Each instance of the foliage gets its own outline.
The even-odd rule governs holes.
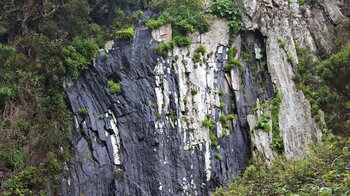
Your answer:
[[[84,116],[88,115],[88,110],[85,108],[80,108],[78,112],[80,116],[81,115],[82,117],[86,117]]]
[[[197,49],[196,48],[196,53],[199,53],[204,56],[206,52],[206,49],[204,45],[202,44],[201,43]]]
[[[218,160],[221,160],[222,158],[221,154],[219,153],[214,153],[214,158]]]
[[[213,121],[207,118],[205,118],[202,123],[203,126],[209,128],[211,130],[215,128],[215,125]]]
[[[180,35],[176,36],[173,39],[174,42],[176,46],[181,47],[185,47],[191,45],[192,43],[191,39],[183,36],[178,36]]]
[[[108,86],[109,90],[112,95],[115,95],[121,92],[121,87],[120,83],[117,83],[112,80],[108,80]]]
[[[166,21],[161,19],[155,20],[156,19],[151,19],[147,21],[146,24],[147,27],[153,30],[158,28],[166,24]]]
[[[214,133],[213,130],[209,130],[209,135],[211,143],[213,147],[217,148],[219,145],[217,138]]]
[[[166,58],[168,54],[169,51],[174,48],[175,44],[174,42],[170,42],[166,43],[159,43],[154,49],[155,52],[160,55],[164,58]]]
[[[286,45],[285,41],[281,39],[278,39],[278,43],[280,48],[284,49]]]
[[[235,66],[238,66],[240,71],[244,70],[243,69],[243,63],[239,60],[235,58],[236,53],[236,49],[234,48],[229,48],[227,53],[228,57],[227,63],[225,65],[225,70],[228,71],[232,70]]]
[[[65,55],[65,63],[67,64],[69,73],[72,77],[76,78],[78,77],[81,70],[87,69],[88,65],[92,64],[91,63],[91,60],[96,57],[98,49],[98,45],[93,41],[90,39],[86,39],[79,37],[78,37],[73,40],[72,44],[62,49],[62,54]]]
[[[219,109],[222,110],[226,107],[226,106],[225,102],[221,101],[220,101],[219,105]]]
[[[226,189],[220,188],[212,195],[346,195],[350,194],[350,174],[348,170],[349,166],[350,154],[349,148],[350,144],[350,139],[343,139],[329,135],[327,140],[312,147],[310,155],[292,160],[287,160],[281,155],[277,156],[270,166],[265,163],[262,159],[258,157],[251,160],[251,164],[245,171],[242,176],[236,176],[231,184]],[[329,191],[329,194],[325,194],[325,191]]]
[[[270,116],[266,114],[262,114],[261,118],[257,121],[254,127],[254,129],[261,129],[267,132],[269,132],[271,130],[271,126],[270,126],[269,122],[271,118]]]
[[[240,15],[238,7],[234,5],[233,1],[229,0],[217,0],[210,5],[210,9],[209,7],[211,13],[219,17],[228,19],[231,32],[231,34],[235,36],[238,34],[239,28],[239,23],[237,22],[238,18]]]
[[[154,6],[151,6],[155,9],[164,10],[160,15],[157,20],[152,20],[147,22],[147,26],[152,29],[158,28],[162,25],[169,23],[172,24],[173,32],[174,36],[180,35],[185,36],[189,33],[197,32],[203,33],[208,31],[210,26],[206,15],[200,11],[203,9],[203,5],[200,1],[178,0],[170,1],[164,0],[162,1],[153,1]]]
[[[288,55],[287,57],[287,61],[292,64],[296,63],[295,62],[295,60],[293,56],[292,55]]]
[[[329,58],[319,63],[315,62],[310,47],[303,48],[297,43],[296,46],[299,62],[297,69],[297,75],[295,79],[298,89],[303,91],[304,95],[310,101],[312,116],[318,121],[320,121],[320,116],[319,109],[322,109],[325,113],[325,119],[328,127],[331,128],[334,133],[348,136],[350,134],[349,130],[350,126],[350,113],[349,86],[348,88],[350,70],[348,64],[350,57],[350,44],[345,45],[340,51]],[[313,77],[318,74],[321,77]]]
[[[135,31],[133,27],[129,27],[121,30],[116,31],[115,35],[118,40],[130,40],[134,39],[134,37]]]
[[[237,115],[235,114],[229,114],[227,117],[228,120],[236,120],[237,119]]]
[[[99,47],[102,47],[107,39],[111,39],[115,31],[131,26],[143,15],[139,11],[135,14],[131,11],[125,12],[117,7],[126,7],[133,2],[124,0],[120,1],[98,1],[76,0],[64,1],[48,0],[43,3],[35,1],[1,1],[0,12],[0,125],[1,132],[0,137],[0,161],[2,177],[0,191],[10,195],[40,195],[40,191],[57,192],[62,163],[69,160],[71,134],[68,126],[71,122],[70,112],[66,106],[67,99],[61,84],[69,79],[78,77],[81,71],[85,69],[92,63],[91,59],[95,58]],[[35,183],[30,183],[31,179],[27,179],[35,174]],[[59,150],[64,147],[64,154]]]
[[[282,99],[281,95],[278,91],[275,96],[276,97],[272,99],[272,109],[271,113],[272,123],[272,142],[270,145],[270,146],[273,150],[277,150],[277,151],[282,153],[284,150],[284,145],[279,126],[279,117],[280,107]]]
[[[222,114],[219,116],[219,121],[222,123],[226,123],[227,119],[228,120],[226,116]]]
[[[194,53],[192,61],[195,63],[201,62],[200,61],[200,57],[201,57],[199,53]]]
[[[319,106],[327,113],[326,119],[328,123],[327,124],[331,128],[338,133],[343,133],[349,135],[350,125],[350,78],[349,76],[350,72],[350,68],[349,64],[350,60],[350,44],[347,44],[337,53],[333,55],[328,59],[321,62],[317,69],[317,74],[322,78],[330,93],[322,93],[324,91],[322,87],[318,90],[318,94],[323,94],[318,97]]]
[[[197,94],[198,93],[198,89],[196,88],[192,88],[191,91],[191,95],[193,96]]]
[[[218,95],[221,97],[225,95],[225,93],[224,89],[219,89],[218,91]]]

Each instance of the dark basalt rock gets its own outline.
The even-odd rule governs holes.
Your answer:
[[[76,115],[79,128],[75,129],[73,143],[75,151],[73,160],[67,166],[66,176],[62,182],[62,195],[208,195],[216,186],[227,184],[238,171],[246,167],[251,151],[249,133],[246,117],[250,109],[244,104],[254,102],[260,95],[258,91],[259,86],[254,83],[248,62],[242,74],[242,78],[245,84],[246,95],[242,92],[235,92],[241,94],[241,99],[237,101],[238,122],[229,136],[218,138],[221,148],[217,150],[222,156],[221,160],[211,159],[211,180],[206,182],[205,159],[205,147],[198,145],[191,151],[184,151],[183,135],[175,124],[173,128],[170,123],[166,123],[162,134],[156,128],[157,111],[151,105],[157,102],[155,91],[155,77],[154,68],[160,57],[152,51],[157,42],[152,40],[150,30],[137,29],[134,42],[117,42],[109,52],[109,62],[103,62],[101,56],[97,58],[96,65],[83,72],[80,77],[65,87],[70,103],[72,112]],[[109,91],[107,82],[110,78],[121,83],[122,91],[116,95],[112,95]],[[175,74],[168,74],[167,78],[171,92],[179,92],[178,79]],[[113,136],[120,138],[120,163],[114,161]],[[170,107],[174,112],[175,119],[179,116],[176,106],[174,94],[171,95],[170,100]],[[228,105],[233,100],[235,94],[233,90],[224,98]],[[113,130],[110,112],[116,117],[118,131]],[[271,82],[267,81],[269,92],[262,95],[267,98],[273,95]],[[89,111],[87,116],[79,116],[79,108],[85,108]],[[227,85],[223,73],[220,81],[221,85]]]

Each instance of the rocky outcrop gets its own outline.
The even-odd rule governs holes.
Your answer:
[[[283,140],[285,153],[288,158],[303,154],[310,143],[321,138],[320,132],[310,113],[310,105],[301,92],[297,91],[293,80],[295,67],[298,63],[295,47],[296,41],[303,46],[310,45],[315,54],[320,47],[326,52],[332,51],[332,39],[333,25],[343,18],[336,5],[321,4],[299,6],[296,0],[286,1],[278,0],[243,0],[241,4],[242,10],[242,31],[235,39],[233,45],[229,43],[228,23],[224,20],[215,19],[208,33],[191,35],[193,42],[192,46],[181,48],[175,47],[165,59],[154,53],[153,48],[160,42],[167,42],[171,40],[172,34],[170,24],[152,32],[147,29],[137,28],[134,41],[121,41],[109,42],[91,67],[82,73],[79,78],[64,85],[75,119],[74,137],[73,142],[75,153],[72,162],[67,164],[66,176],[62,182],[62,195],[208,195],[216,186],[227,184],[237,172],[245,168],[253,151],[262,155],[268,160],[272,160],[275,153],[270,147],[273,136],[272,132],[253,127],[264,114],[271,114],[270,109],[261,109],[260,104],[270,100],[279,92],[282,98],[279,113],[279,126]],[[224,67],[228,58],[228,48],[236,48],[237,52],[234,58],[242,64],[228,71]],[[112,94],[108,86],[108,80],[121,84],[121,93]],[[196,50],[203,46],[207,52],[201,53]]]
[[[305,154],[308,145],[313,141],[321,140],[321,133],[315,122],[311,117],[310,109],[310,105],[301,92],[296,89],[293,79],[295,75],[293,70],[298,64],[298,59],[295,48],[296,42],[303,47],[310,46],[315,55],[319,51],[330,53],[334,46],[334,37],[335,25],[345,19],[339,8],[333,1],[326,1],[322,2],[314,1],[313,3],[300,6],[297,0],[287,1],[263,1],[247,0],[242,3],[245,11],[242,18],[244,28],[248,30],[260,31],[266,39],[266,52],[268,69],[273,82],[277,89],[281,94],[282,100],[279,117],[279,124],[284,143],[285,151],[286,156],[290,158],[294,156]]]
[[[235,95],[229,75],[224,73],[223,66],[225,62],[228,40],[228,29],[226,21],[216,20],[211,31],[202,35],[193,35],[194,44],[187,48],[175,48],[168,58],[164,59],[154,53],[152,49],[157,43],[151,36],[151,32],[146,29],[137,29],[134,42],[116,42],[111,50],[101,51],[101,54],[109,54],[109,60],[104,62],[100,56],[93,67],[83,73],[81,77],[67,84],[65,88],[76,118],[76,127],[74,140],[75,156],[72,165],[68,165],[70,176],[63,180],[63,193],[70,195],[104,195],[108,194],[121,195],[207,195],[215,186],[227,183],[237,172],[245,167],[250,156],[250,141],[245,116],[247,111],[244,105],[246,101],[243,95],[235,100]],[[219,120],[219,114],[238,113],[238,118],[231,121],[224,137]],[[209,116],[215,124],[214,136],[219,146],[213,146],[209,131],[202,123]],[[121,84],[122,91],[116,95],[111,94],[106,83],[109,79]],[[192,57],[199,45],[205,46],[207,53],[201,56],[201,63],[193,63]],[[250,74],[247,66],[246,74],[242,79],[250,80]],[[220,98],[217,92],[223,88],[226,94]],[[79,112],[83,107],[89,113],[85,116]],[[220,102],[224,102],[227,106],[219,110]],[[237,100],[237,108],[229,107]],[[156,35],[161,35],[165,32],[159,31]]]

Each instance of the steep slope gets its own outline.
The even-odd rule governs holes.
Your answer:
[[[208,33],[191,35],[194,44],[185,48],[174,48],[165,60],[154,53],[153,48],[161,41],[167,42],[171,39],[171,27],[167,26],[153,32],[147,29],[140,28],[136,30],[135,38],[132,42],[118,41],[101,51],[94,66],[82,73],[78,79],[67,83],[65,89],[75,116],[74,139],[75,154],[73,162],[67,166],[67,176],[62,183],[63,195],[206,195],[218,185],[225,185],[240,170],[246,167],[252,151],[263,154],[267,160],[271,160],[276,152],[270,146],[276,136],[272,129],[264,130],[257,125],[264,113],[270,115],[271,109],[260,107],[260,103],[270,101],[279,93],[281,97],[278,115],[278,120],[268,119],[267,124],[277,123],[284,145],[283,150],[288,158],[304,154],[306,147],[313,141],[320,139],[321,133],[311,116],[310,105],[301,92],[296,90],[293,80],[294,68],[298,64],[295,47],[296,41],[305,47],[309,44],[315,53],[319,50],[330,53],[333,47],[333,37],[334,25],[343,18],[338,8],[334,3],[304,5],[300,7],[297,1],[266,1],[246,0],[241,3],[243,28],[231,46],[229,42],[228,23],[224,20],[215,19]],[[227,51],[231,48],[236,48],[237,52],[233,57],[242,63],[229,70],[224,67],[230,57]],[[121,84],[121,92],[113,95],[108,87],[108,79]],[[202,54],[196,50],[204,46],[206,52]],[[249,136],[251,131],[253,144]],[[105,53],[110,57],[106,60]]]

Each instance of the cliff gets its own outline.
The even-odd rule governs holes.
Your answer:
[[[280,145],[287,158],[303,155],[307,150],[308,145],[321,139],[321,130],[311,115],[310,104],[305,98],[302,92],[298,91],[293,80],[298,62],[296,51],[296,43],[304,47],[309,46],[316,58],[320,51],[330,54],[335,46],[334,36],[337,24],[346,19],[338,6],[342,2],[326,1],[322,3],[313,1],[301,6],[297,0],[286,1],[280,0],[243,0],[240,4],[242,16],[242,29],[237,37],[230,43],[228,22],[222,19],[214,19],[209,32],[202,34],[195,33],[191,35],[193,43],[188,47],[175,47],[165,59],[154,53],[153,49],[160,42],[166,42],[171,39],[172,29],[169,25],[152,32],[146,28],[137,28],[134,41],[111,41],[100,53],[93,66],[82,73],[80,77],[65,84],[65,90],[75,117],[75,124],[72,128],[74,149],[74,160],[66,165],[66,176],[62,182],[62,195],[207,195],[219,185],[225,185],[240,171],[246,167],[252,154],[262,154],[268,162],[278,151],[270,146],[280,135]],[[230,57],[231,48],[236,48],[235,58],[241,63],[229,70],[225,66]],[[111,93],[107,82],[112,80],[121,84],[121,92],[116,94]],[[279,103],[274,105],[275,97],[280,97]],[[198,48],[205,46],[205,52],[199,52]],[[258,126],[259,121],[271,126]],[[267,104],[274,107],[262,107],[263,103]],[[274,131],[277,124],[279,133]],[[270,118],[275,114],[277,119]],[[86,109],[86,114],[80,111]]]

